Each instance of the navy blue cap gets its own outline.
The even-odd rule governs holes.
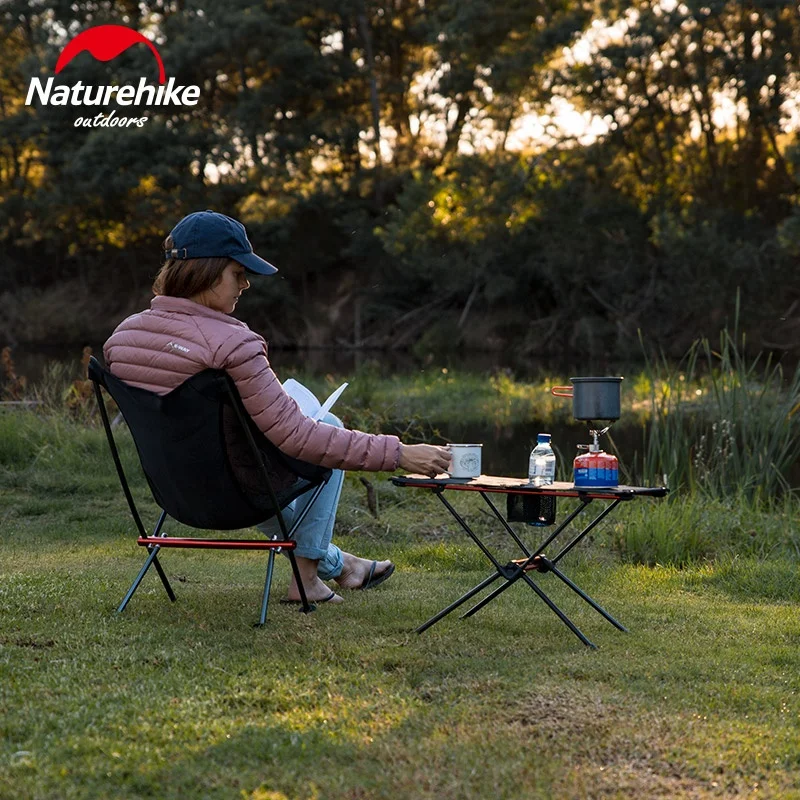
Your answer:
[[[249,272],[264,275],[270,275],[278,272],[277,268],[255,254],[242,223],[228,216],[209,210],[192,213],[183,218],[172,230],[173,249],[164,251],[165,259],[175,258],[182,259],[209,257],[228,257],[238,262]]]

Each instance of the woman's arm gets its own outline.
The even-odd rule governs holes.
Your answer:
[[[215,357],[215,366],[226,370],[234,380],[246,410],[266,437],[287,455],[315,464],[332,468],[377,471],[392,471],[401,466],[401,452],[410,449],[402,445],[396,435],[370,434],[336,427],[312,420],[303,414],[296,403],[284,390],[268,361],[265,341],[252,331],[245,330],[246,335],[232,337],[219,348]],[[417,469],[431,460],[430,452],[420,461],[421,451],[412,451],[410,463]]]

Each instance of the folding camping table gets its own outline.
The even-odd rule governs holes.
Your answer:
[[[435,494],[466,533],[491,563],[494,569],[493,573],[416,629],[420,634],[499,579],[503,581],[465,613],[462,618],[470,617],[517,582],[522,579],[538,596],[585,645],[595,648],[593,644],[531,577],[531,572],[552,573],[610,623],[623,632],[628,630],[561,571],[558,564],[591,530],[623,502],[642,497],[664,497],[669,490],[664,487],[619,486],[607,489],[576,488],[572,483],[559,482],[543,487],[532,487],[526,479],[483,475],[470,479],[455,479],[443,474],[434,478],[418,475],[392,476],[391,482],[400,487],[428,489]],[[578,499],[579,503],[546,537],[535,549],[531,549],[500,512],[490,498],[491,494],[514,495],[535,495]],[[478,492],[491,510],[501,527],[522,553],[522,557],[504,561],[481,539],[447,499],[445,492]],[[608,504],[581,530],[565,543],[557,544],[559,537],[566,533],[570,524],[596,500],[604,501]],[[551,545],[559,550],[551,557],[544,553]]]

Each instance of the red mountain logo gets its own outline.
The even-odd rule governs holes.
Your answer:
[[[55,71],[57,75],[80,53],[87,51],[96,59],[103,62],[108,62],[135,45],[142,43],[146,44],[155,56],[159,69],[159,83],[164,84],[166,79],[164,66],[161,58],[153,43],[139,32],[124,26],[108,24],[93,27],[79,34],[64,47],[57,61]]]

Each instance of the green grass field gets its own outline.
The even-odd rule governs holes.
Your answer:
[[[800,583],[789,545],[779,558],[730,538],[731,518],[712,506],[705,511],[703,535],[731,540],[714,559],[689,559],[683,568],[621,561],[618,540],[658,518],[659,535],[666,538],[671,514],[685,527],[701,519],[686,511],[688,501],[637,504],[565,559],[564,569],[631,629],[621,634],[547,575],[538,579],[600,649],[586,649],[530,591],[519,584],[468,621],[453,615],[419,636],[413,628],[488,574],[482,555],[451,524],[433,497],[392,487],[383,476],[369,476],[378,490],[380,517],[372,518],[355,475],[347,480],[337,527],[338,542],[359,555],[394,558],[399,570],[388,583],[368,593],[347,592],[345,604],[306,615],[272,602],[267,628],[255,629],[266,558],[263,554],[171,551],[162,557],[179,599],[171,605],[154,575],[149,575],[123,616],[114,612],[142,560],[100,431],[5,415],[0,456],[0,798],[503,798],[800,797]],[[797,524],[793,505],[784,521],[770,519],[775,539],[792,536]],[[488,519],[478,503],[466,503],[468,519],[490,537]],[[279,558],[273,601],[286,590],[289,564]],[[745,520],[741,541],[759,539],[758,520]],[[145,497],[141,478],[134,491]]]

